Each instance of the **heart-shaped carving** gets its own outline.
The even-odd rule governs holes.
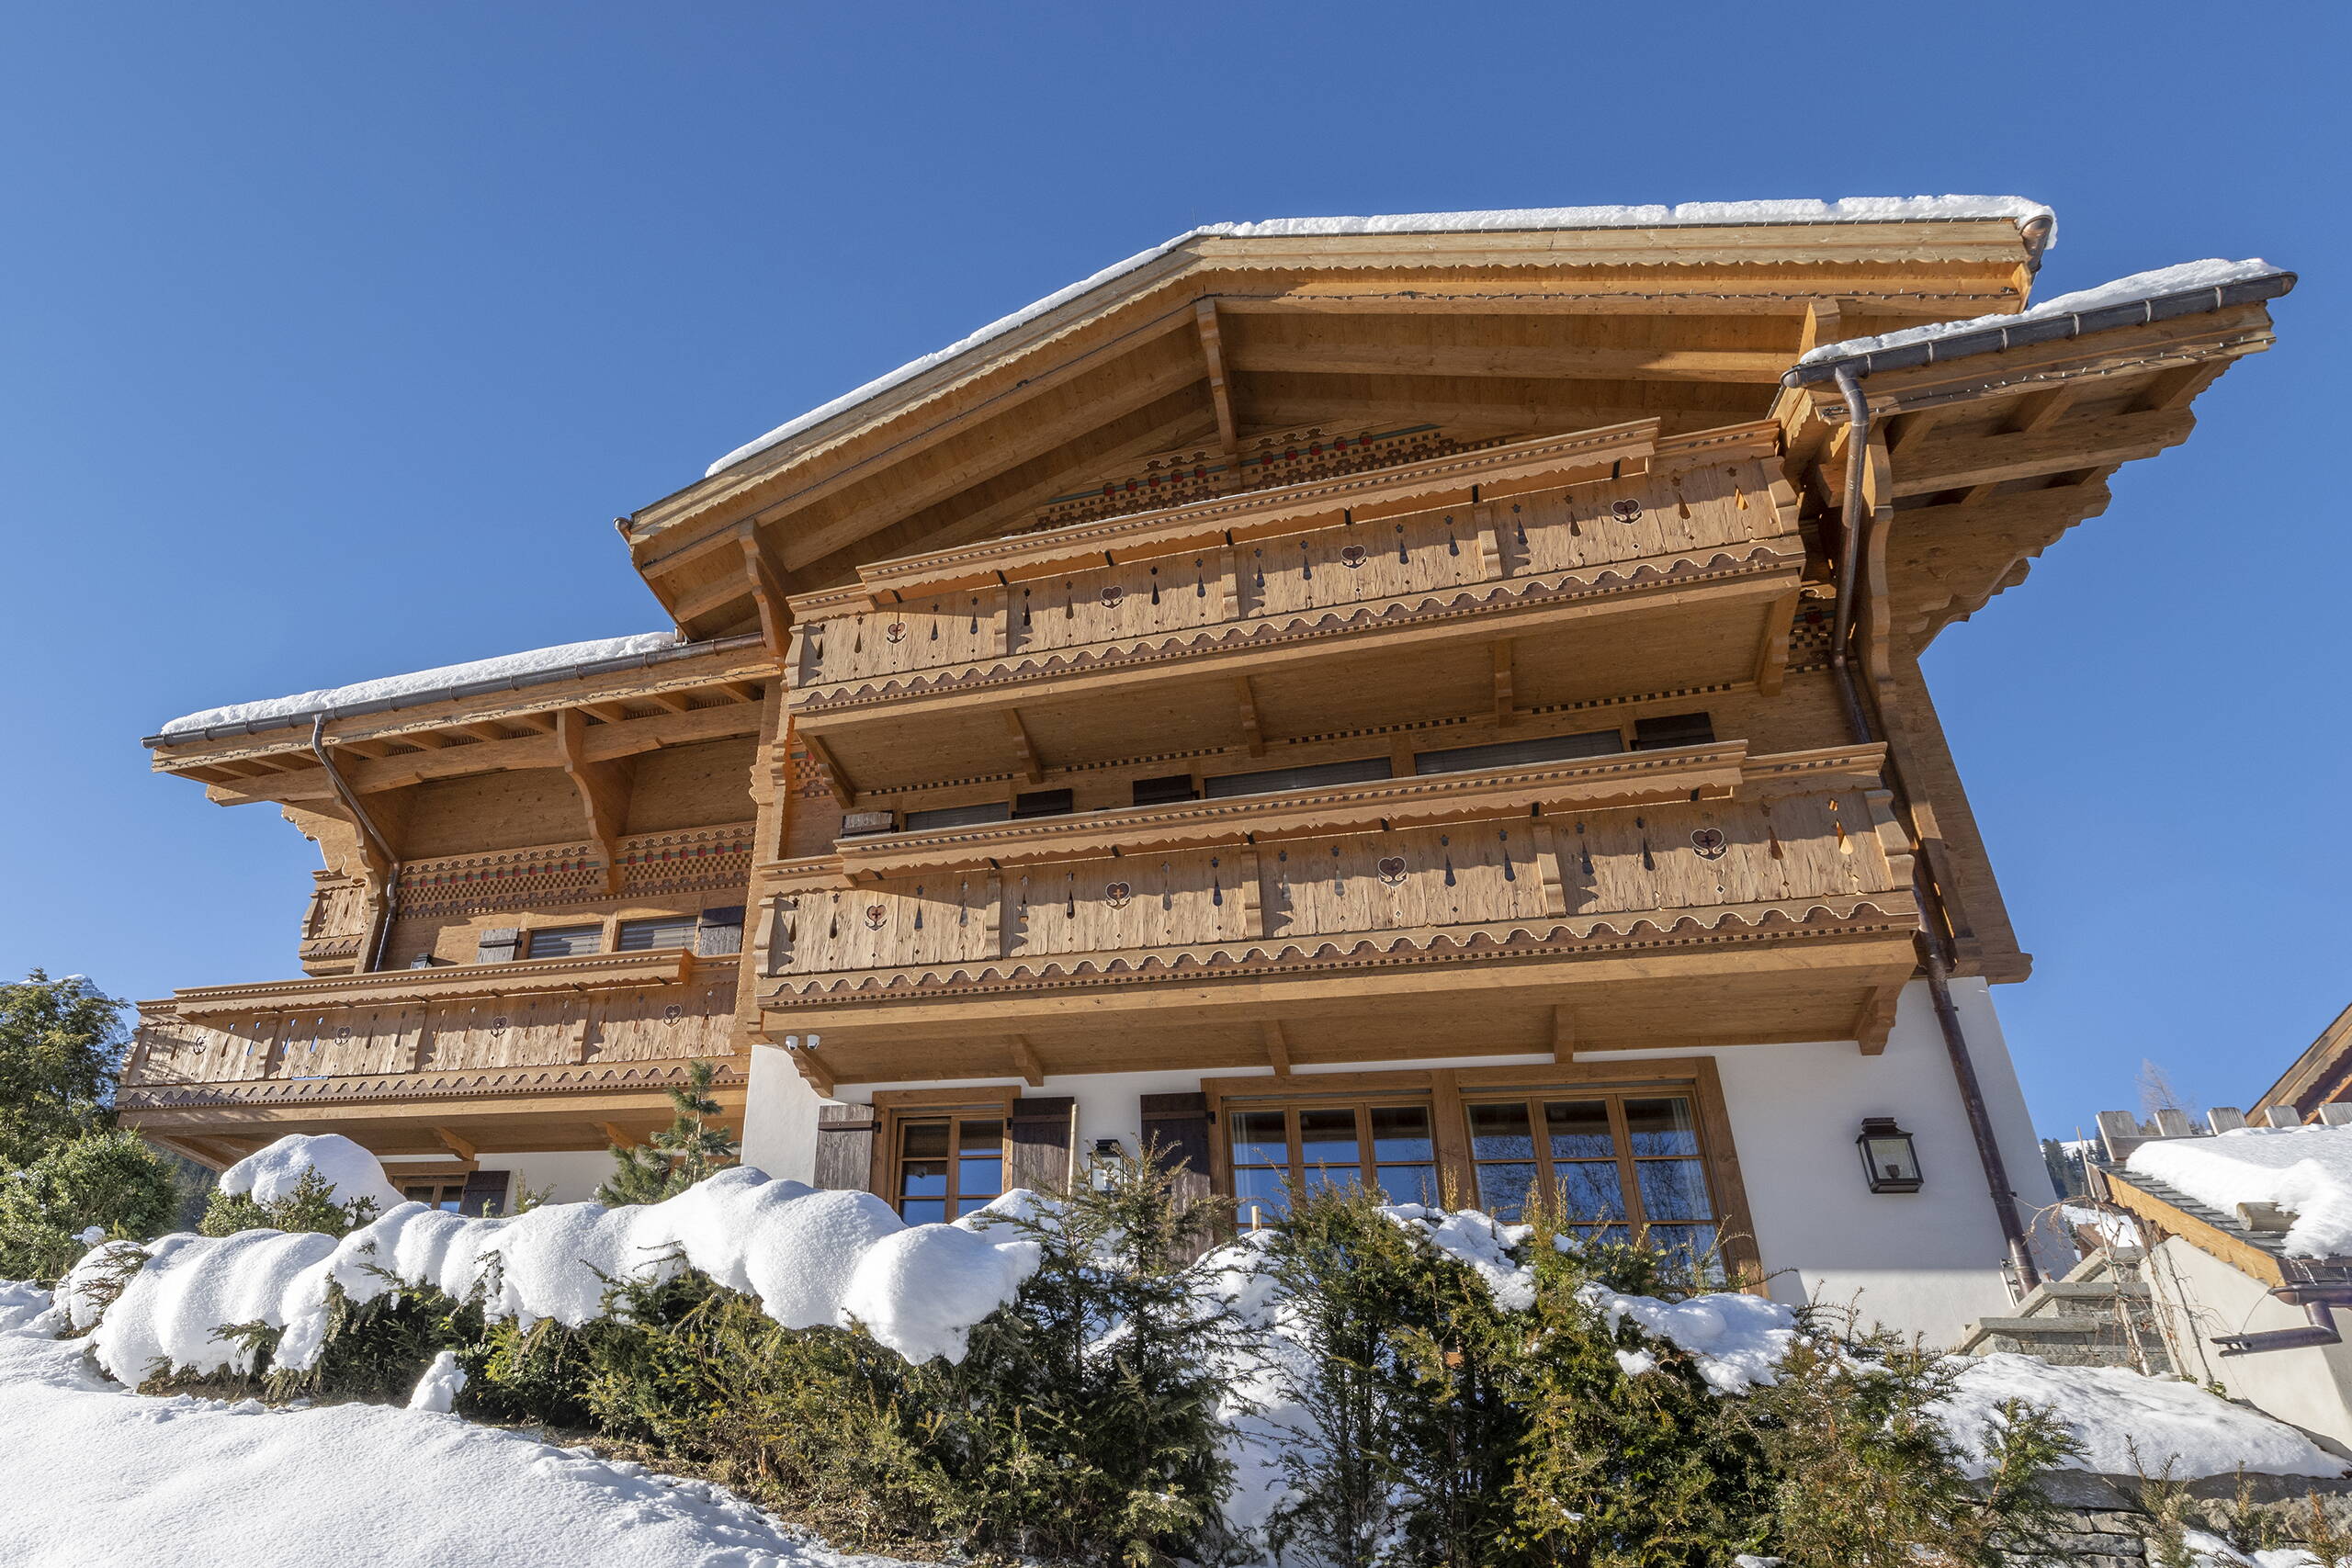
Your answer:
[[[1617,521],[1627,524],[1638,522],[1643,514],[1643,505],[1637,501],[1627,499],[1614,502],[1610,510]]]
[[[903,641],[907,634],[906,625],[902,622],[892,622],[886,628],[885,635],[888,641],[894,644]]]
[[[1115,882],[1107,885],[1104,891],[1106,899],[1113,908],[1124,908],[1131,901],[1132,890],[1130,885],[1125,882]]]
[[[1350,545],[1343,547],[1340,553],[1341,563],[1350,570],[1359,569],[1365,563],[1366,554],[1364,547],[1359,545]]]
[[[1401,886],[1406,878],[1408,864],[1402,857],[1392,856],[1384,858],[1377,863],[1376,870],[1380,879],[1384,884],[1392,886]]]
[[[887,919],[888,911],[885,906],[875,905],[866,907],[865,913],[865,920],[869,929],[879,930]]]
[[[1694,829],[1690,836],[1695,851],[1702,859],[1711,860],[1718,859],[1726,852],[1725,836],[1721,829],[1710,827]]]
[[[1116,609],[1126,596],[1124,588],[1114,585],[1104,587],[1101,592],[1101,599],[1105,607]]]

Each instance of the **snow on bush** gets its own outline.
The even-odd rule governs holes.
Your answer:
[[[220,1564],[337,1563],[365,1568],[432,1568],[455,1562],[514,1568],[890,1568],[886,1560],[841,1554],[812,1542],[711,1483],[664,1479],[640,1467],[447,1416],[356,1404],[271,1411],[257,1403],[144,1398],[104,1383],[88,1371],[77,1344],[0,1331],[0,1562],[63,1564],[137,1562],[143,1568],[216,1568]]]
[[[1821,345],[1802,355],[1799,364],[1818,363],[2038,320],[2080,312],[2272,275],[2281,270],[2257,258],[2236,261],[2211,258],[2132,275],[2087,288],[2052,297],[2018,312],[2000,313],[1905,329]]]
[[[2245,1472],[2274,1475],[2331,1477],[2346,1474],[2346,1463],[2320,1449],[2300,1430],[2216,1396],[2189,1382],[2147,1377],[2125,1368],[2054,1365],[2015,1353],[1996,1353],[1971,1360],[1960,1374],[1958,1390],[1937,1412],[1962,1449],[1981,1458],[2003,1402],[2016,1398],[2050,1410],[2083,1447],[2064,1467],[2118,1475],[2149,1474],[2188,1480]]]
[[[288,1134],[232,1166],[219,1178],[219,1190],[231,1195],[249,1195],[256,1204],[268,1205],[292,1197],[302,1176],[314,1170],[331,1188],[333,1201],[347,1205],[365,1200],[373,1203],[380,1213],[401,1203],[401,1195],[390,1185],[378,1158],[365,1147],[339,1134],[311,1135]]]
[[[820,1190],[736,1167],[659,1204],[607,1209],[594,1202],[543,1206],[514,1218],[470,1218],[406,1201],[344,1237],[255,1229],[220,1238],[177,1234],[153,1243],[127,1288],[97,1316],[91,1284],[123,1265],[120,1251],[103,1247],[83,1260],[62,1287],[78,1327],[96,1316],[90,1344],[108,1374],[135,1385],[159,1362],[200,1372],[252,1370],[252,1347],[215,1337],[221,1325],[260,1323],[283,1331],[272,1358],[285,1371],[311,1368],[324,1344],[330,1284],[360,1303],[409,1286],[431,1286],[460,1300],[480,1290],[486,1315],[528,1325],[548,1318],[574,1328],[602,1314],[610,1280],[662,1280],[690,1265],[723,1286],[758,1297],[767,1315],[792,1328],[861,1322],[881,1344],[913,1361],[962,1359],[972,1326],[1012,1299],[1040,1261],[1038,1246],[1013,1234],[1006,1216],[1033,1200],[1018,1191],[952,1224],[906,1225],[884,1201],[866,1193]]]
[[[456,1396],[465,1388],[469,1380],[463,1370],[459,1368],[454,1352],[445,1349],[438,1352],[413,1389],[406,1406],[413,1411],[447,1414],[453,1410]]]
[[[2247,1127],[2208,1137],[2161,1140],[2140,1145],[2129,1157],[2128,1168],[2160,1180],[2203,1204],[2231,1215],[2239,1204],[2270,1203],[2296,1217],[2279,1244],[2290,1256],[2325,1258],[2352,1254],[2352,1127],[2312,1126],[2285,1128]]]

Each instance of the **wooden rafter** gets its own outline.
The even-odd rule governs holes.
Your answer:
[[[1862,1055],[1882,1055],[1887,1044],[1904,987],[1901,983],[1881,986],[1873,991],[1859,1011],[1854,1025],[1854,1034]]]
[[[470,1162],[477,1158],[477,1145],[447,1127],[435,1125],[431,1129],[435,1138],[462,1159]]]
[[[1491,647],[1493,708],[1495,720],[1499,727],[1510,727],[1518,717],[1514,694],[1515,675],[1515,654],[1513,638],[1502,638]]]
[[[1293,1071],[1293,1057],[1284,1027],[1279,1021],[1269,1019],[1261,1022],[1261,1035],[1267,1062],[1277,1076],[1290,1076]]]
[[[1202,299],[1195,307],[1195,319],[1207,371],[1208,385],[1217,421],[1218,443],[1230,463],[1238,456],[1238,433],[1223,358],[1216,302],[1212,299]]]
[[[1011,1055],[1015,1069],[1030,1088],[1043,1088],[1046,1073],[1040,1059],[1026,1036],[1016,1034],[1010,1038]]]
[[[1023,778],[1031,784],[1042,783],[1044,774],[1039,757],[1025,726],[1016,709],[1008,708],[1003,711],[1003,721],[1016,755],[1018,771]]]
[[[1251,757],[1263,756],[1265,750],[1265,740],[1253,689],[1248,676],[1240,675],[1234,678],[1238,716],[1245,747]]]
[[[1573,1063],[1577,1048],[1577,1034],[1574,1011],[1566,1006],[1555,1006],[1552,1010],[1552,1034],[1550,1046],[1554,1064],[1566,1065]]]

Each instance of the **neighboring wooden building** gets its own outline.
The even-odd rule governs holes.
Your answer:
[[[424,678],[365,711],[300,709],[154,739],[157,769],[201,779],[219,801],[275,801],[325,852],[295,981],[185,991],[149,1008],[122,1100],[132,1122],[215,1163],[279,1131],[332,1129],[449,1169],[585,1156],[662,1119],[661,1089],[694,1055],[718,1059],[752,1159],[776,1173],[869,1187],[928,1218],[1067,1172],[1086,1151],[1158,1140],[1246,1205],[1272,1206],[1284,1178],[1351,1179],[1507,1205],[1549,1183],[1594,1227],[1706,1244],[1782,1291],[1864,1291],[1877,1315],[1940,1335],[2005,1302],[2041,1167],[1984,987],[2029,973],[1917,666],[1928,640],[2022,579],[2032,557],[2107,503],[2109,475],[2187,437],[2195,397],[2271,333],[2264,303],[2293,280],[2260,265],[2178,276],[2007,328],[1952,327],[1906,345],[1845,341],[2021,309],[2050,222],[2028,203],[1279,223],[1189,234],[787,425],[622,524],[635,562],[684,640],[608,667]],[[1898,1119],[1917,1145],[1920,1179],[1865,1181],[1854,1144],[1866,1116]]]

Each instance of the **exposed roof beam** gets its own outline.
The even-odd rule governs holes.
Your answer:
[[[1227,362],[1236,371],[1558,378],[1634,378],[1776,384],[1793,358],[1789,351],[1479,345],[1406,345],[1292,343],[1246,337],[1228,346]]]
[[[1238,425],[1229,392],[1221,345],[1216,301],[1204,299],[1196,305],[1196,324],[1203,349],[1211,397],[1217,421],[1219,445],[1229,459],[1238,452]]]

